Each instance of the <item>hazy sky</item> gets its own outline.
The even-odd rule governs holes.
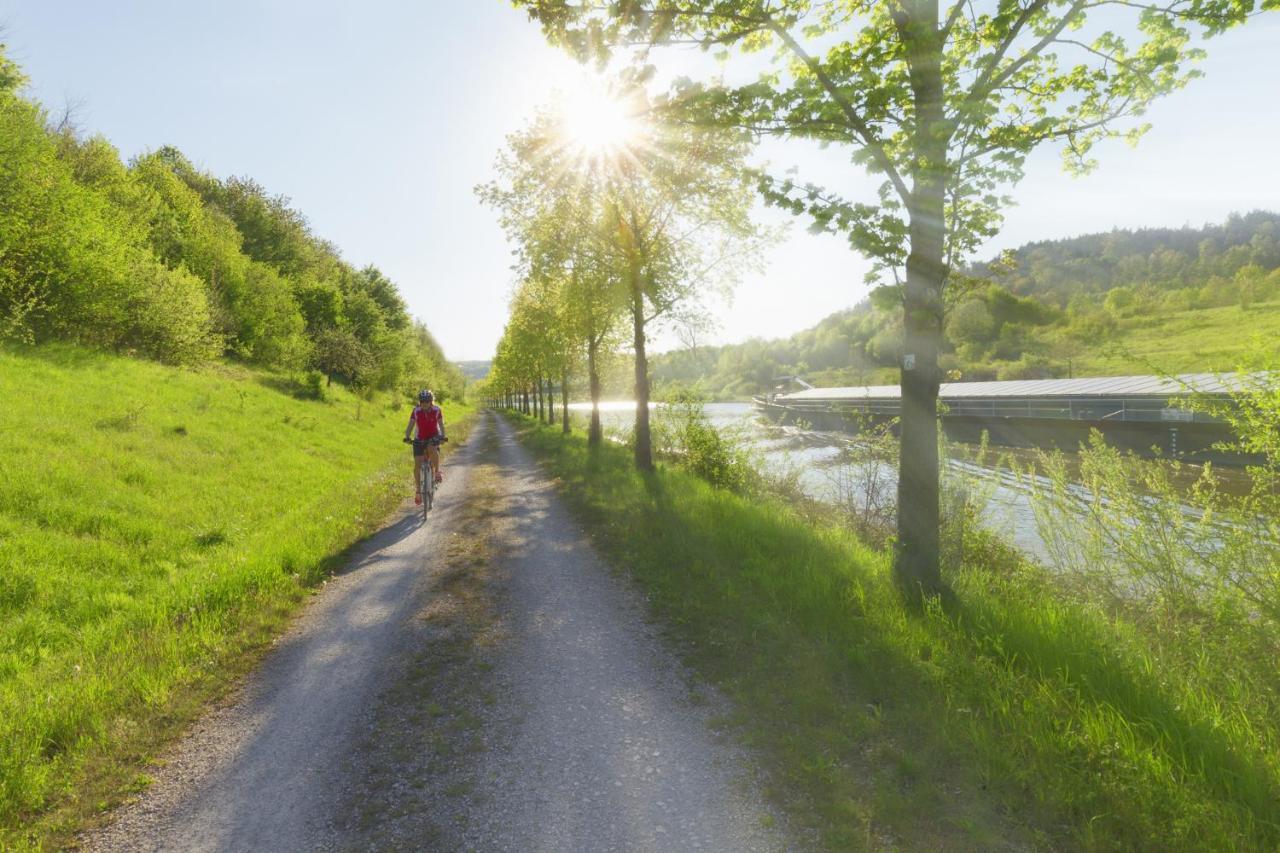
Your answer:
[[[54,110],[73,102],[82,128],[106,135],[126,157],[170,143],[216,175],[247,175],[294,200],[321,236],[336,243],[351,263],[376,263],[399,284],[413,313],[425,320],[452,359],[488,359],[501,332],[511,280],[509,250],[491,212],[479,204],[471,189],[487,178],[504,137],[555,87],[579,73],[571,62],[546,45],[537,27],[502,0],[223,0],[211,4],[168,0],[0,0],[2,39],[32,79],[32,93]],[[1102,168],[1083,180],[1062,175],[1056,153],[1036,154],[993,250],[1035,240],[1123,227],[1197,225],[1254,208],[1280,209],[1280,14],[1270,14],[1210,43],[1204,78],[1150,110],[1154,129],[1135,150],[1116,143],[1101,150]],[[745,281],[719,319],[718,342],[789,334],[859,300],[867,263],[834,237],[810,237],[799,222],[771,254],[768,272]],[[799,165],[802,177],[859,185],[842,153],[773,145],[767,155],[778,166]]]

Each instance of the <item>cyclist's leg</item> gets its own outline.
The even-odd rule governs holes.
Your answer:
[[[422,470],[424,462],[424,456],[415,454],[414,457],[414,469],[415,491],[416,495],[421,495],[422,491]]]
[[[439,446],[433,441],[429,446],[428,450],[432,472],[436,482],[440,482],[442,478],[440,471],[440,465]]]

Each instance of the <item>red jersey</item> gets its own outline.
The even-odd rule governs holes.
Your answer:
[[[433,405],[426,409],[419,406],[415,407],[411,416],[411,420],[416,426],[416,433],[415,437],[419,440],[426,440],[443,434],[444,429],[442,411],[438,406]]]

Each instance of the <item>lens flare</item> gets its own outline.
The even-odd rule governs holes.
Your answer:
[[[587,157],[616,156],[637,142],[641,132],[641,124],[627,102],[585,82],[577,90],[566,95],[562,108],[563,130],[566,145],[577,149],[579,153]]]

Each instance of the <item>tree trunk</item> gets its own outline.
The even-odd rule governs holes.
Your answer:
[[[591,400],[591,408],[588,441],[588,446],[597,446],[601,444],[602,436],[599,407],[600,389],[600,381],[597,362],[598,346],[596,341],[589,342],[588,356],[589,392]]]
[[[644,303],[639,270],[633,267],[631,279],[635,365],[635,403],[636,407],[634,445],[634,457],[637,468],[643,471],[653,470],[649,408],[650,389],[647,365],[644,311]]]
[[[535,416],[540,423],[544,418],[543,399],[543,392],[542,381],[540,377],[536,377],[534,385]]]
[[[556,422],[555,401],[555,395],[554,384],[551,377],[546,377],[546,383],[547,405],[547,424],[554,426]]]
[[[569,382],[568,369],[563,369],[561,376],[562,426],[562,433],[567,434],[571,433],[571,428],[569,418],[569,411],[568,388]]]
[[[937,402],[940,380],[938,356],[942,338],[942,290],[947,274],[944,261],[945,195],[947,138],[942,96],[941,49],[936,0],[924,0],[908,6],[914,11],[906,23],[911,85],[920,120],[914,144],[911,199],[908,206],[910,251],[907,261],[904,306],[904,348],[901,369],[901,431],[895,575],[900,585],[909,596],[930,595],[940,590],[940,513]]]

